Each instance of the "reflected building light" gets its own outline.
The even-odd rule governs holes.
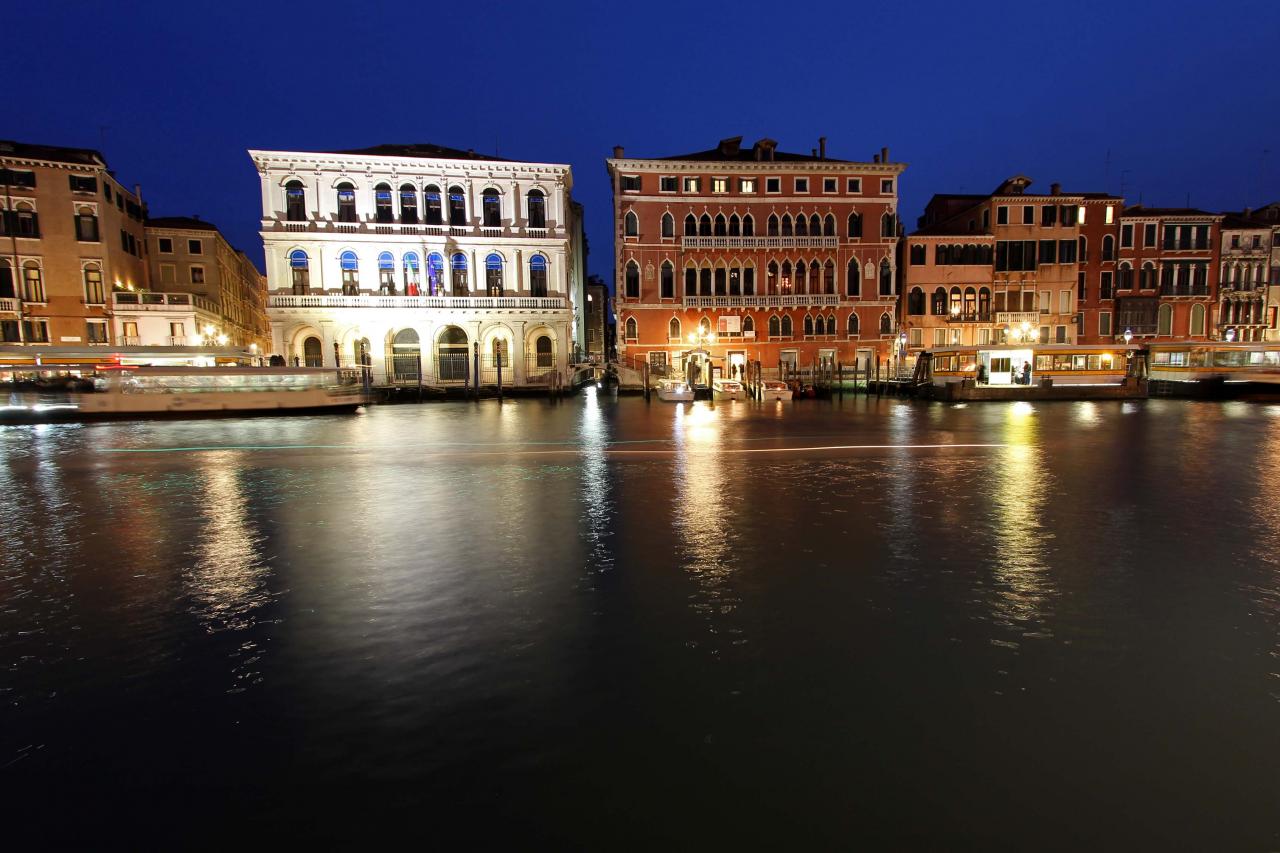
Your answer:
[[[205,490],[201,504],[205,521],[204,532],[196,547],[196,561],[186,574],[192,595],[199,604],[200,614],[209,630],[240,629],[254,625],[253,612],[270,597],[262,585],[269,570],[258,553],[259,536],[250,528],[246,497],[241,486],[234,451],[201,454],[201,473]]]

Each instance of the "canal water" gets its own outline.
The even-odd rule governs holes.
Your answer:
[[[1277,849],[1280,830],[1280,406],[1176,401],[953,405],[865,397],[780,404],[673,404],[589,395],[556,404],[541,400],[381,407],[353,416],[0,428],[0,775],[8,836],[136,847],[313,840],[369,842],[406,833],[415,846],[599,849],[902,847]]]

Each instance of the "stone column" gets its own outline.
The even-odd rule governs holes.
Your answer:
[[[325,319],[319,321],[317,324],[321,333],[322,359],[323,366],[332,366],[336,367],[334,351],[334,344],[336,340],[333,321]]]
[[[526,368],[525,339],[527,322],[523,320],[515,320],[511,323],[513,336],[511,357],[512,361],[512,385],[521,386],[526,382]]]

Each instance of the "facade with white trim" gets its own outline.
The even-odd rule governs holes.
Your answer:
[[[272,351],[291,364],[369,367],[374,384],[494,384],[501,368],[503,385],[539,385],[565,378],[582,319],[584,277],[581,218],[571,198],[572,178],[569,165],[512,161],[432,145],[382,146],[355,151],[324,153],[250,150],[259,173]]]

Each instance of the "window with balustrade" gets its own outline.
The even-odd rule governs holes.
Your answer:
[[[438,253],[430,253],[427,259],[427,272],[428,296],[442,296],[444,292],[444,260],[442,255]]]
[[[292,292],[299,295],[306,295],[309,290],[309,259],[305,251],[298,249],[289,254],[289,263],[291,276]]]
[[[96,263],[85,264],[83,271],[85,302],[91,305],[105,304],[105,291],[102,273],[100,265]]]
[[[42,269],[37,261],[29,260],[23,264],[23,288],[22,297],[25,301],[41,303],[45,302],[45,291],[43,281]]]
[[[338,222],[353,223],[357,221],[356,210],[356,201],[354,185],[348,182],[342,182],[337,185],[336,191]]]
[[[387,224],[394,222],[393,196],[390,185],[386,183],[380,183],[374,188],[375,219],[378,223]]]
[[[359,295],[359,271],[357,255],[352,251],[343,251],[339,257],[339,263],[341,275],[341,283],[343,295]]]
[[[502,257],[496,253],[492,253],[487,256],[485,264],[486,268],[486,288],[489,296],[502,296],[504,288],[503,261]]]
[[[428,185],[424,191],[424,224],[428,225],[439,226],[443,225],[442,195],[439,187],[435,185]]]
[[[469,295],[468,266],[466,255],[462,253],[455,253],[451,258],[452,281],[452,296],[465,296]]]
[[[451,227],[465,227],[467,223],[467,215],[465,197],[465,193],[462,187],[457,185],[449,187],[448,194],[449,223]]]
[[[391,253],[384,251],[378,255],[379,281],[379,293],[385,295],[392,295],[396,294],[395,275],[395,262]]]
[[[482,210],[483,226],[487,228],[500,228],[502,223],[501,199],[498,190],[490,188],[483,191],[482,196]]]
[[[546,199],[541,190],[533,189],[528,192],[527,197],[528,219],[528,228],[546,229]]]
[[[421,294],[419,256],[414,252],[407,252],[402,259],[405,294],[412,296],[416,296]]]
[[[287,182],[284,189],[285,195],[285,212],[287,221],[305,221],[307,217],[305,205],[305,187],[301,181],[295,179]]]
[[[399,189],[400,205],[400,220],[402,224],[418,224],[418,204],[416,188],[411,184],[406,183],[401,185]]]

